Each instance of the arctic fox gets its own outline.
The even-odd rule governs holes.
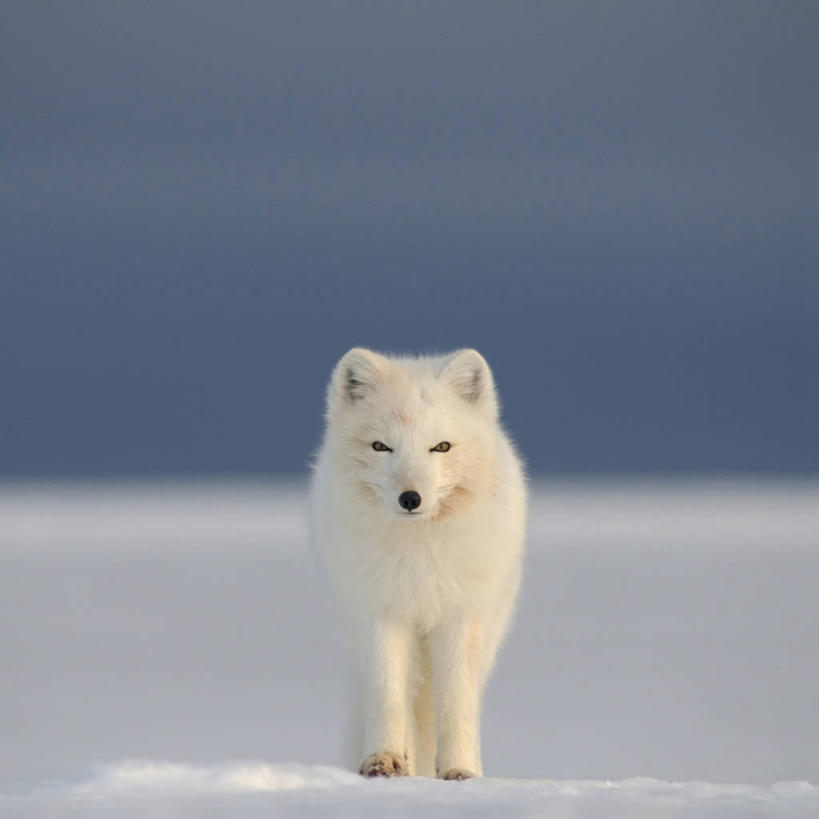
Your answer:
[[[312,536],[345,611],[355,674],[354,764],[363,776],[435,775],[444,779],[464,779],[482,774],[479,728],[481,695],[500,643],[508,626],[519,588],[526,519],[526,488],[521,462],[500,423],[492,371],[478,351],[468,349],[437,357],[388,357],[359,347],[346,353],[335,368],[328,388],[325,438],[317,457],[311,490]]]

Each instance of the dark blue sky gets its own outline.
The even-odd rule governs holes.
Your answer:
[[[335,360],[353,344],[404,352],[477,346],[497,371],[507,422],[534,472],[802,472],[819,470],[819,99],[819,6],[813,2],[173,2],[35,2],[4,9],[0,51],[0,474],[7,476],[300,473],[319,439],[324,385]]]

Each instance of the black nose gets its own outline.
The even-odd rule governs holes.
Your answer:
[[[421,504],[421,497],[419,493],[413,490],[409,490],[401,493],[398,499],[401,506],[408,511],[412,511],[418,508]]]

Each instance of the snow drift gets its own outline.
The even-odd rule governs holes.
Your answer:
[[[484,743],[488,779],[454,784],[421,779],[367,782],[337,767],[347,698],[332,610],[307,545],[302,486],[267,483],[0,485],[0,817],[144,817],[320,815],[543,815],[559,817],[771,817],[818,817],[819,762],[816,681],[819,677],[819,481],[658,481],[649,482],[547,483],[535,485],[522,602],[487,695]],[[231,759],[275,760],[288,763],[223,762]],[[120,760],[87,769],[94,760]]]
[[[819,811],[819,790],[807,782],[795,781],[763,786],[693,782],[668,782],[644,777],[617,781],[480,779],[457,783],[418,778],[367,781],[355,774],[332,767],[289,764],[271,765],[258,762],[239,762],[205,766],[146,760],[129,760],[95,767],[87,776],[74,783],[56,784],[27,795],[0,796],[0,808],[9,819],[38,816],[137,817],[173,816],[179,819],[228,813],[248,819],[298,815],[321,816],[417,816],[440,817],[463,816],[540,816],[592,819],[611,819],[618,816],[640,819],[693,816],[726,819],[813,819]]]

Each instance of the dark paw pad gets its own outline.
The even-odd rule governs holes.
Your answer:
[[[407,776],[408,772],[406,760],[401,755],[385,750],[369,755],[362,763],[360,769],[360,774],[365,777],[386,777]]]
[[[475,774],[466,770],[458,768],[451,768],[444,772],[439,774],[439,778],[446,780],[462,781],[463,780],[475,777]]]

